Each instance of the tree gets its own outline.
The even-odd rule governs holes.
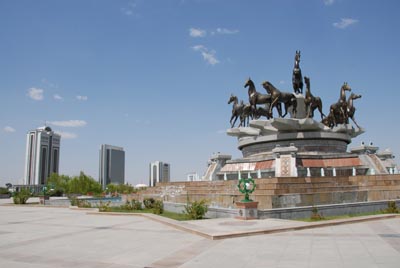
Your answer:
[[[100,183],[94,180],[92,177],[88,176],[81,171],[79,176],[76,176],[72,178],[72,179],[68,181],[68,193],[81,194],[89,194],[87,193],[99,194],[102,192],[102,188]]]
[[[114,193],[124,194],[128,194],[136,192],[136,190],[132,185],[126,184],[111,184],[113,183],[106,185],[107,188],[107,192]]]
[[[49,190],[54,189],[49,193],[58,196],[63,196],[61,195],[68,192],[68,184],[71,179],[69,176],[63,175],[59,175],[55,173],[52,173],[50,177],[48,178],[47,183],[47,189]]]

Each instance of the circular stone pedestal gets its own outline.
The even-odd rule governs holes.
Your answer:
[[[297,148],[299,152],[332,153],[336,154],[345,153],[347,150],[347,146],[351,141],[352,138],[361,134],[363,130],[356,130],[350,125],[340,125],[332,129],[310,118],[302,119],[294,119],[277,118],[268,120],[252,120],[249,127],[228,129],[227,133],[231,136],[236,136],[238,139],[238,148],[242,151],[243,157],[248,157],[256,154],[265,153],[270,153],[277,147],[286,147],[293,146]]]

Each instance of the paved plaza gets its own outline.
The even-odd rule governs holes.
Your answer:
[[[88,214],[85,210],[31,206],[0,206],[0,267],[149,267],[247,267],[251,268],[264,267],[389,267],[400,268],[400,218],[383,219],[350,224],[313,228],[295,231],[289,231],[224,239],[213,240],[192,232],[183,230],[149,218],[137,216],[120,216]],[[258,226],[276,228],[280,226],[284,227],[303,226],[305,223],[272,219],[245,222],[232,219],[219,219],[193,222],[185,222],[182,226],[197,226],[199,230],[236,233],[247,229],[251,231]]]

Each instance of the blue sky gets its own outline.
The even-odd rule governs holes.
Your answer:
[[[171,163],[173,180],[184,180],[187,173],[195,171],[202,175],[209,157],[214,151],[232,154],[234,158],[240,157],[235,138],[226,135],[231,111],[227,101],[232,92],[247,101],[247,91],[242,87],[249,75],[262,93],[261,81],[268,80],[284,91],[292,91],[291,79],[295,50],[302,50],[301,66],[303,74],[311,78],[312,92],[322,98],[326,114],[330,105],[338,99],[340,86],[347,81],[355,93],[362,94],[362,99],[356,100],[356,119],[367,132],[353,141],[352,146],[371,141],[382,149],[390,148],[397,157],[400,152],[398,139],[399,127],[397,118],[399,51],[400,1],[312,0],[307,1],[173,0],[99,1],[95,0],[35,1],[0,1],[0,108],[0,183],[21,180],[24,175],[26,132],[43,125],[45,121],[55,130],[62,133],[60,164],[61,174],[75,175],[82,171],[98,179],[98,153],[101,143],[124,147],[126,154],[126,180],[131,183],[148,182],[148,163],[159,160]]]

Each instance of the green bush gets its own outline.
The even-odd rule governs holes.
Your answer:
[[[70,197],[70,202],[71,206],[77,206],[81,208],[90,208],[92,207],[90,202],[86,201],[88,200],[79,199],[75,197]]]
[[[90,202],[89,202],[86,200],[82,200],[78,199],[78,201],[77,206],[81,208],[90,208],[92,207]]]
[[[130,202],[128,199],[124,205],[121,205],[121,209],[128,210],[142,210],[142,206],[141,202],[134,199],[133,198]]]
[[[7,188],[1,187],[0,188],[0,194],[9,194],[9,190]]]
[[[143,201],[143,203],[146,209],[152,209],[154,206],[154,204],[156,200],[153,198],[145,198]]]
[[[111,210],[111,206],[110,208],[111,201],[105,202],[100,201],[99,208],[99,212],[110,212]]]
[[[120,206],[122,208],[120,209],[127,210],[133,210],[131,202],[128,200],[126,200],[125,204]]]
[[[155,200],[153,204],[152,211],[155,214],[162,214],[164,212],[163,201],[159,200]]]
[[[75,197],[69,197],[70,201],[70,205],[73,206],[77,206],[78,204],[78,199]]]
[[[190,219],[195,219],[193,220],[199,219],[203,219],[208,210],[208,208],[207,201],[203,199],[204,200],[197,201],[191,202],[193,203],[189,203],[185,206],[185,210],[184,213],[187,214]]]
[[[48,195],[52,197],[59,197],[63,196],[63,192],[64,194],[63,190],[59,189],[54,189],[56,190],[50,190],[48,191]]]
[[[324,218],[323,216],[319,214],[317,207],[313,206],[312,209],[312,213],[310,219],[314,221],[323,220]]]
[[[400,213],[399,209],[397,208],[396,203],[395,201],[388,201],[388,208],[383,211],[385,213],[389,213],[393,214],[396,213]]]
[[[15,204],[26,204],[27,201],[31,195],[30,191],[27,189],[22,189],[21,191],[14,193],[13,198],[14,205]]]
[[[142,204],[141,202],[134,199],[131,200],[132,209],[135,210],[142,210]]]

